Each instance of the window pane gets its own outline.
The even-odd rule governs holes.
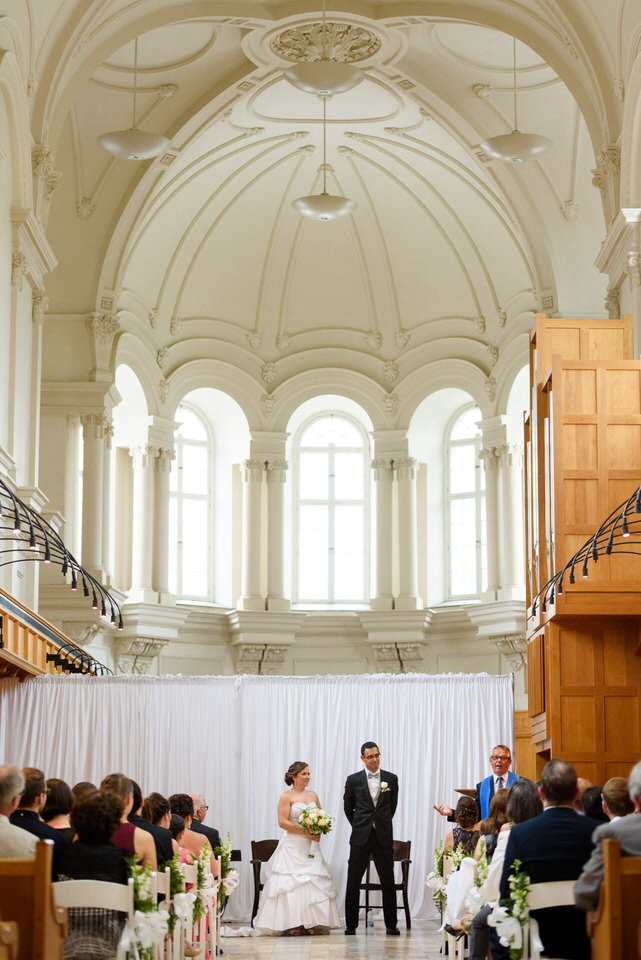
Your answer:
[[[334,592],[336,600],[364,600],[363,524],[364,517],[362,507],[338,506],[335,509],[335,536],[334,565],[335,583]]]
[[[194,412],[183,407],[179,407],[176,416],[176,420],[180,425],[175,434],[177,438],[181,438],[202,441],[208,440],[206,429],[200,417],[195,414]]]
[[[450,437],[451,441],[473,438],[479,435],[479,430],[476,424],[482,419],[479,407],[473,407],[461,415],[455,423],[451,430]]]
[[[183,504],[182,547],[182,595],[207,597],[208,555],[208,537],[203,535],[208,526],[208,511],[206,502],[184,499]]]
[[[328,509],[324,506],[301,506],[299,513],[299,585],[298,596],[306,600],[324,601],[328,599]]]
[[[476,452],[474,444],[453,445],[450,449],[450,492],[454,494],[475,491],[475,476]]]
[[[169,591],[174,594],[178,593],[177,578],[178,549],[177,540],[177,503],[175,498],[171,497],[169,502],[168,563],[168,581]]]
[[[301,452],[300,459],[300,473],[299,486],[301,499],[327,499],[328,493],[328,455],[324,453]]]
[[[312,446],[327,446],[331,444],[342,447],[363,447],[363,436],[351,422],[339,416],[328,416],[314,421],[304,433],[301,439],[301,447]]]
[[[334,459],[335,465],[335,496],[337,500],[348,499],[362,500],[364,495],[363,470],[363,453],[341,453],[337,452]]]
[[[206,447],[184,444],[182,448],[182,486],[183,492],[189,493],[208,494],[208,451]]]

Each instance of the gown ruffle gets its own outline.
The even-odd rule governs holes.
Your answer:
[[[341,925],[336,907],[336,890],[333,884],[329,868],[322,854],[319,844],[305,837],[286,832],[269,862],[269,874],[264,885],[254,926],[260,933],[273,934],[301,926],[308,929],[318,926],[336,928]],[[304,807],[310,804],[296,803],[291,806],[290,819],[295,824]]]

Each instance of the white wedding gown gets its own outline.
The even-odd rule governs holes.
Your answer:
[[[269,873],[262,892],[258,911],[254,924],[255,929],[264,934],[273,934],[301,926],[308,929],[318,926],[333,928],[340,927],[340,922],[336,907],[336,892],[329,869],[320,849],[321,844],[302,836],[286,832],[269,862]],[[296,823],[304,807],[311,805],[298,802],[291,805],[290,816],[291,823]]]

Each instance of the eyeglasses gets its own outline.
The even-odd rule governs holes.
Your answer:
[[[507,755],[503,755],[497,756],[494,755],[490,757],[491,762],[492,761],[496,761],[494,762],[503,761],[511,761],[511,757]]]

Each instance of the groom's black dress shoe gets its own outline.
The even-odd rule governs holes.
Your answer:
[[[355,935],[357,931],[353,928],[346,928],[344,932],[346,936],[347,935]]]
[[[400,936],[400,930],[397,928],[387,928],[386,930],[386,934],[388,935],[395,936]]]

